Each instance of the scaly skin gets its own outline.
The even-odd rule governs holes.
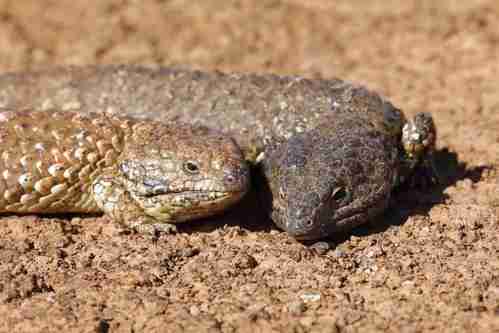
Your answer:
[[[41,72],[7,74],[0,77],[0,106],[46,108],[55,106],[63,109],[80,111],[83,107],[98,110],[117,110],[131,116],[168,120],[174,119],[219,129],[236,140],[249,160],[257,165],[261,162],[272,197],[273,219],[277,225],[299,239],[315,239],[324,237],[339,229],[348,229],[366,221],[385,209],[393,188],[413,175],[418,166],[430,165],[436,134],[431,116],[423,113],[408,122],[401,111],[378,95],[364,88],[336,79],[326,80],[270,75],[208,73],[168,68],[154,69],[132,66],[91,66],[58,68]]]
[[[3,110],[0,114],[0,212],[23,213],[104,213],[126,226],[149,232],[159,229],[168,231],[175,228],[170,224],[219,213],[240,199],[249,187],[249,172],[241,152],[233,140],[221,134],[203,127],[195,127],[177,122],[163,123],[151,121],[140,121],[109,115],[84,112],[73,113],[48,110],[44,112]]]

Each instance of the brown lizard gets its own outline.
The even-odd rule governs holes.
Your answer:
[[[3,110],[0,115],[0,212],[21,213],[105,213],[125,226],[145,232],[152,232],[156,230],[171,231],[176,228],[171,224],[219,213],[240,199],[249,188],[249,171],[239,148],[233,140],[216,131],[200,126],[192,126],[177,122],[140,121],[125,117],[87,112],[70,113],[48,110],[44,112]]]

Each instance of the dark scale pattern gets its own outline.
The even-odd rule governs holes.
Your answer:
[[[331,115],[325,117],[329,126],[320,126],[313,130],[296,136],[272,151],[267,152],[268,157],[263,161],[272,191],[280,193],[279,197],[274,196],[275,222],[297,238],[319,238],[341,229],[350,228],[363,222],[386,207],[393,185],[393,181],[397,176],[399,147],[394,137],[384,135],[368,122],[359,120],[354,113],[347,112],[343,116]],[[305,164],[296,163],[304,161],[303,156],[308,157]]]
[[[52,106],[78,111],[87,108],[97,111],[111,110],[140,118],[150,118],[163,121],[175,119],[216,128],[235,138],[249,160],[256,162],[258,156],[263,156],[263,166],[273,198],[273,218],[276,224],[297,238],[304,239],[320,238],[338,229],[354,227],[385,208],[394,186],[411,175],[415,167],[430,154],[435,140],[435,130],[430,116],[422,115],[423,130],[411,121],[407,122],[403,114],[391,104],[366,88],[335,79],[327,80],[270,75],[209,73],[168,68],[154,69],[131,66],[104,66],[106,67],[59,68],[37,73],[7,74],[0,77],[0,105],[14,107],[27,106],[42,109]]]

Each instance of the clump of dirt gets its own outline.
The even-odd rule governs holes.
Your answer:
[[[266,1],[205,2],[157,1],[142,2],[103,0],[90,4],[86,1],[57,2],[0,0],[0,66],[2,70],[41,68],[56,64],[122,63],[185,64],[196,68],[301,74],[307,76],[338,77],[362,83],[385,95],[410,116],[422,110],[434,114],[439,132],[437,163],[443,182],[426,190],[402,189],[396,193],[389,210],[370,224],[328,240],[328,247],[319,249],[296,242],[253,213],[251,198],[224,217],[194,222],[182,227],[178,234],[150,237],[121,231],[105,217],[66,217],[54,218],[5,216],[0,223],[0,331],[180,331],[247,332],[256,330],[309,332],[370,331],[470,331],[491,332],[499,330],[499,93],[496,82],[499,72],[499,5],[494,1],[412,1],[398,2],[334,1]]]

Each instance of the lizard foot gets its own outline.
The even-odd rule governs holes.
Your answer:
[[[126,227],[140,233],[155,235],[159,233],[174,233],[178,230],[175,225],[159,221],[152,217],[145,214],[142,208],[137,205],[130,195],[118,181],[116,177],[100,177],[93,183],[93,192],[94,198],[98,206],[108,215],[114,220]],[[113,172],[107,170],[105,172]]]
[[[428,113],[419,113],[411,120],[404,125],[402,133],[402,142],[405,152],[409,158],[419,161],[425,158],[425,155],[430,153],[434,150],[436,138],[436,130],[432,116]]]
[[[132,226],[132,227],[135,231],[139,233],[144,234],[156,235],[160,233],[163,234],[173,234],[177,232],[177,228],[174,224],[162,223],[143,223],[139,222],[138,224]]]
[[[428,113],[417,113],[411,121],[407,122],[403,128],[402,137],[402,141],[405,155],[404,159],[406,171],[410,176],[408,182],[412,187],[419,187],[426,188],[431,185],[441,183],[441,179],[435,165],[433,152],[434,152],[436,137],[436,130],[432,116]]]
[[[419,188],[426,189],[434,185],[442,184],[442,180],[440,176],[436,167],[434,159],[433,154],[429,154],[416,166],[414,171],[410,177],[409,182],[408,182],[411,187],[415,187]]]

